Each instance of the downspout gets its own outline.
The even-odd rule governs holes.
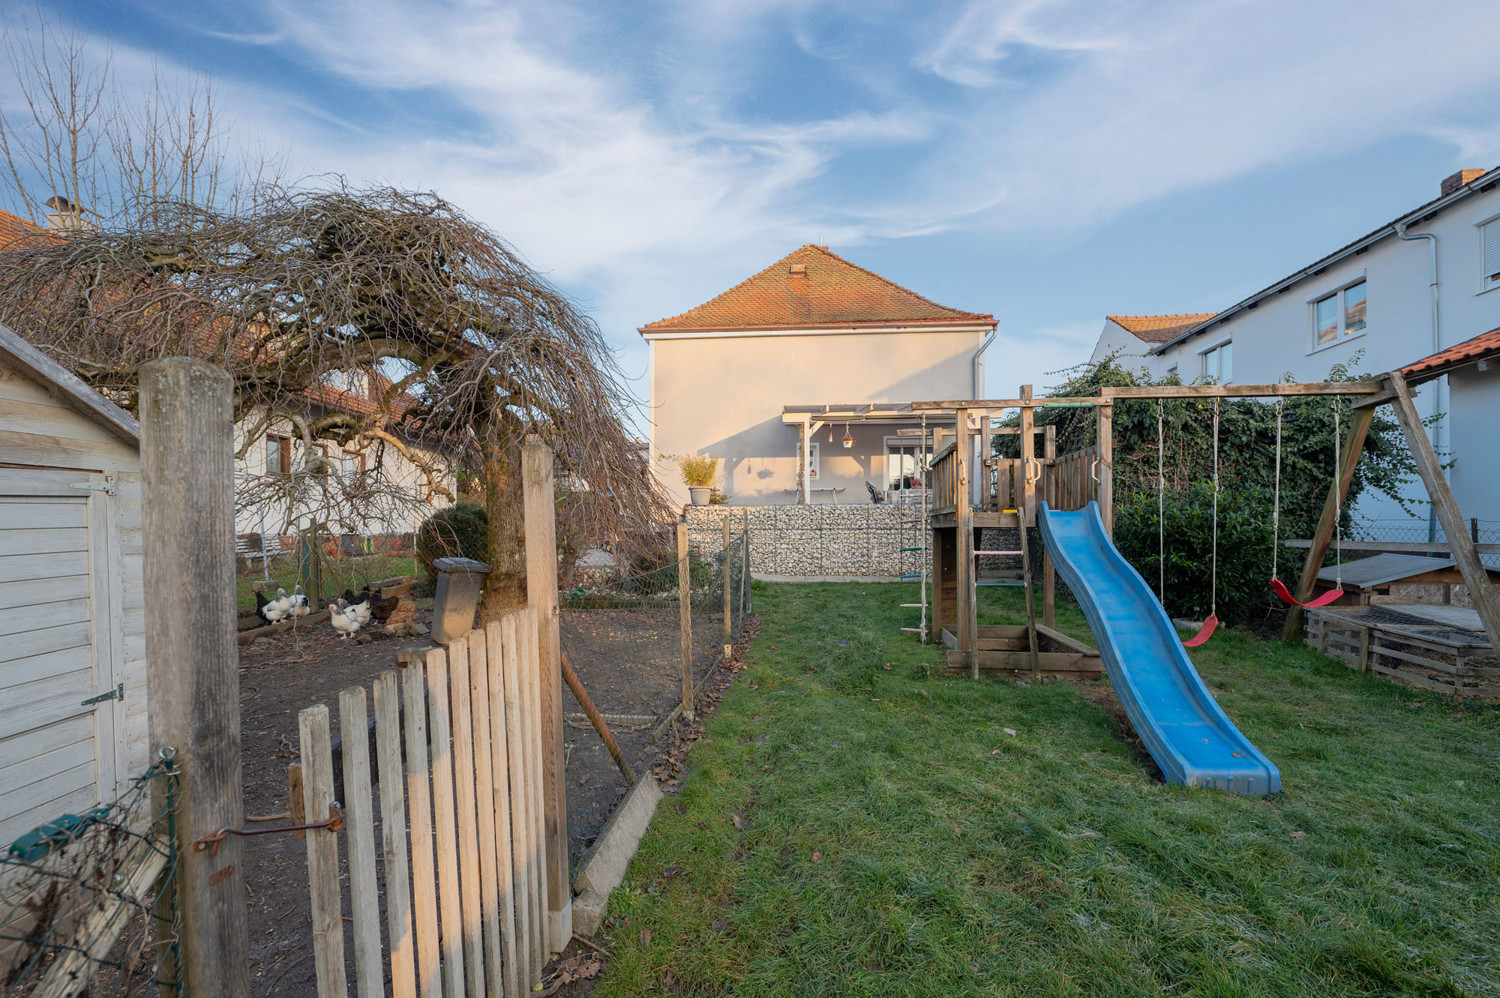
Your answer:
[[[982,382],[981,365],[983,356],[988,347],[994,340],[998,333],[998,322],[976,352],[972,362],[972,387],[973,393],[970,398],[977,399],[984,399],[984,386]]]
[[[1393,227],[1397,236],[1405,241],[1427,240],[1429,245],[1431,279],[1430,283],[1432,342],[1431,350],[1434,355],[1442,350],[1441,343],[1439,317],[1439,285],[1436,235],[1432,233],[1407,234],[1407,223],[1398,223]],[[1433,448],[1440,456],[1443,452],[1445,432],[1445,416],[1444,399],[1446,380],[1446,375],[1436,381],[1433,386],[1432,413],[1434,419],[1433,428]],[[1428,543],[1436,543],[1438,528],[1435,504],[1429,504]]]

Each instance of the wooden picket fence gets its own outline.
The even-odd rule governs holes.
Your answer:
[[[548,954],[538,613],[530,606],[426,654],[425,661],[382,673],[373,684],[375,776],[379,793],[373,791],[366,689],[352,686],[340,695],[344,804],[341,834],[346,838],[354,974],[359,998],[382,996],[388,972],[393,998],[449,998],[526,995],[539,982]],[[320,998],[345,998],[348,989],[337,835],[318,829],[306,833],[315,959]],[[323,822],[332,816],[334,780],[329,709],[320,703],[299,712],[306,822]],[[375,845],[377,812],[382,848]]]

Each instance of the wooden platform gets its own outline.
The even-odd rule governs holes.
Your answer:
[[[1045,626],[1038,625],[1038,676],[1047,677],[1096,678],[1105,671],[1098,650],[1091,646]],[[977,656],[981,673],[1015,677],[1030,677],[1033,673],[1027,642],[1027,629],[1025,625],[980,625]],[[967,674],[969,670],[962,666],[956,638],[946,627],[940,634],[947,651],[948,665],[940,671],[946,674]]]
[[[1014,512],[1005,512],[990,510],[974,510],[968,514],[973,528],[1016,528],[1019,523],[1019,515]],[[929,527],[936,529],[950,529],[956,526],[957,514],[951,508],[935,511],[929,517]]]
[[[1461,608],[1427,605],[1376,604],[1363,606],[1333,607],[1308,610],[1305,623],[1306,643],[1360,671],[1369,671],[1408,685],[1463,696],[1500,700],[1500,665],[1483,629],[1473,625]]]

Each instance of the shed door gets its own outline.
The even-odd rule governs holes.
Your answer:
[[[82,703],[114,688],[109,626],[116,590],[109,524],[110,499],[104,492],[71,487],[76,483],[104,484],[104,476],[87,472],[0,467],[0,848],[37,825],[114,797],[116,792],[115,737],[117,702]]]

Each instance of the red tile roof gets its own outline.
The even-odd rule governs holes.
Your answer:
[[[1214,317],[1219,313],[1198,313],[1196,314],[1178,314],[1138,316],[1108,315],[1107,319],[1114,322],[1143,341],[1151,343],[1165,343],[1175,338],[1193,327]]]
[[[23,244],[31,239],[50,240],[58,238],[56,235],[26,219],[4,210],[0,210],[0,250]]]
[[[1422,359],[1402,369],[1403,374],[1419,382],[1430,380],[1458,367],[1484,359],[1500,356],[1500,328],[1477,336]]]
[[[994,316],[944,307],[844,259],[824,247],[807,244],[715,298],[680,315],[640,326],[640,332],[703,330],[774,329],[856,324],[995,323]]]

